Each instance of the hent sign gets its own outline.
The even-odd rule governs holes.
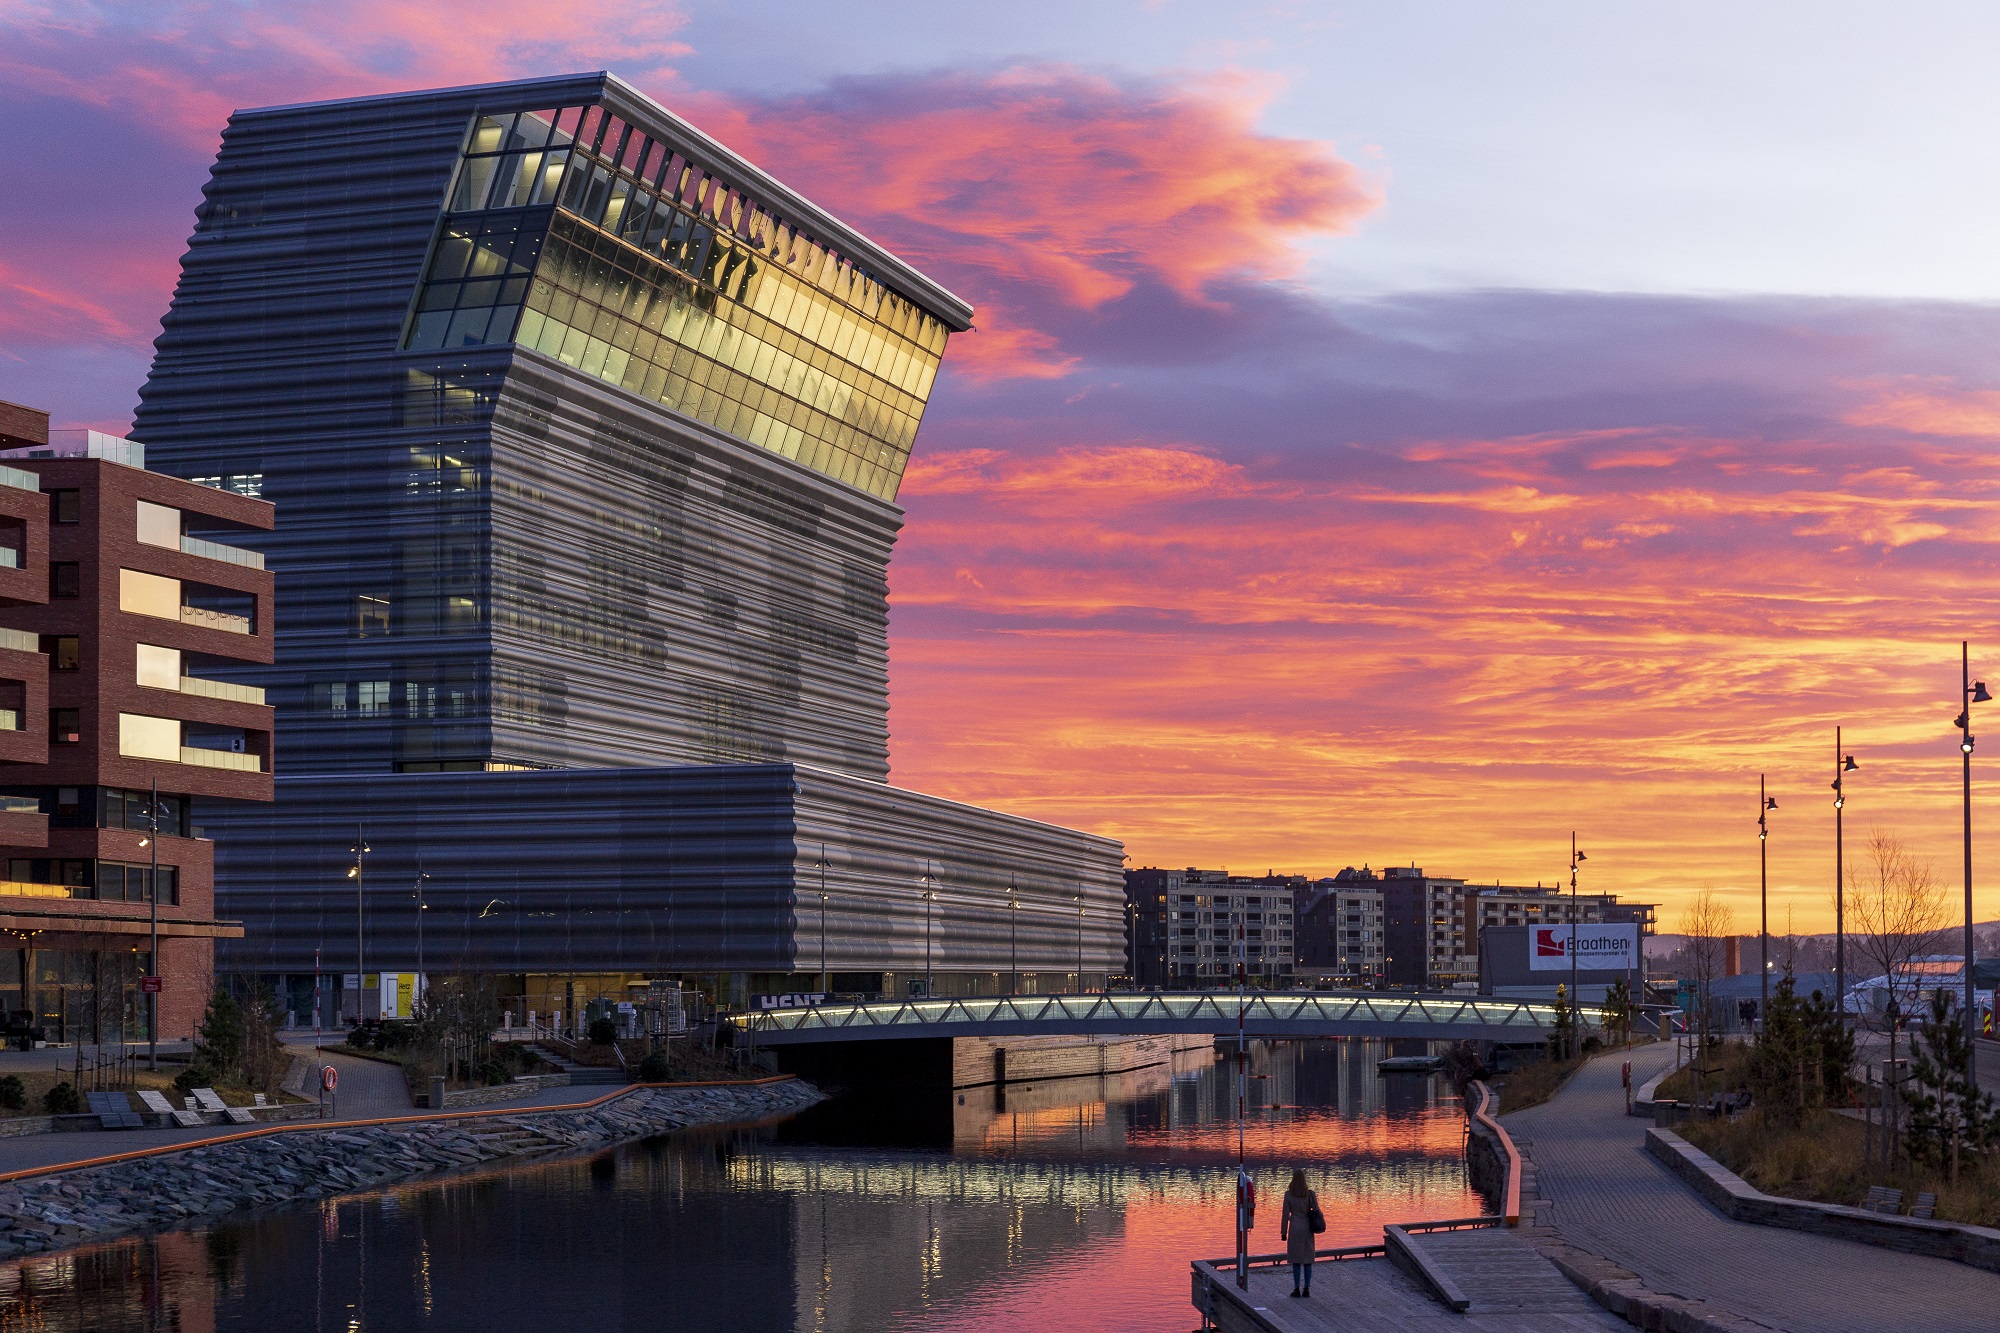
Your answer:
[[[1529,930],[1529,971],[1568,971],[1572,965],[1569,950],[1573,929],[1576,941],[1575,966],[1582,971],[1631,971],[1637,968],[1637,925],[1629,924],[1584,924],[1573,928],[1567,925],[1531,926]]]

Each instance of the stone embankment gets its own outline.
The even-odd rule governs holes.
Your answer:
[[[593,1149],[693,1126],[755,1121],[798,1111],[824,1098],[812,1085],[791,1079],[757,1083],[639,1087],[591,1105],[562,1109],[252,1131],[226,1140],[0,1183],[0,1259],[45,1252],[90,1240],[165,1228],[246,1208],[370,1189],[431,1173],[529,1155]]]

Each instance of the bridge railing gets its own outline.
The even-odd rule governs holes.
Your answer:
[[[1205,1024],[1220,1034],[1236,1028],[1239,1002],[1236,991],[1208,992],[1131,992],[983,997],[948,997],[807,1005],[732,1014],[727,1021],[747,1035],[840,1029],[925,1028],[1035,1025],[1090,1026],[1105,1032],[1145,1029],[1148,1024]],[[1259,992],[1252,992],[1242,1001],[1244,1026],[1252,1030],[1298,1030],[1308,1026],[1402,1025],[1479,1031],[1496,1040],[1537,1038],[1555,1027],[1556,1009],[1551,1003],[1484,996],[1429,995],[1386,992]],[[1577,1016],[1587,1026],[1601,1026],[1601,1011],[1581,1006]]]

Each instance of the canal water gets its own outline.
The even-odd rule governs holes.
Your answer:
[[[1231,1203],[1236,1147],[1234,1082],[1229,1061],[1196,1051],[1168,1066],[1098,1079],[915,1095],[844,1096],[784,1123],[730,1131],[694,1131],[578,1159],[532,1163],[261,1212],[216,1224],[0,1266],[0,1330],[313,1330],[320,1333],[402,1330],[787,1330],[1178,1333],[1193,1326],[1187,1261],[1233,1252]],[[1245,1144],[1262,1200],[1253,1250],[1278,1251],[1276,1201],[1295,1165],[1307,1169],[1330,1223],[1321,1245],[1379,1242],[1383,1222],[1466,1216],[1486,1211],[1466,1176],[1463,1111],[1442,1078],[1376,1074],[1383,1043],[1354,1040],[1256,1045]]]

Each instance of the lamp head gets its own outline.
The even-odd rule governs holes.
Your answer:
[[[356,878],[358,874],[358,867],[350,867],[347,872],[347,878]]]
[[[1968,731],[1962,739],[1960,748],[1963,753],[1969,755],[1974,751],[1975,738]]]
[[[1835,810],[1841,810],[1844,806],[1844,796],[1837,796],[1834,806]]]
[[[1982,680],[1974,683],[1970,700],[1975,703],[1991,701],[1991,696]]]
[[[1853,756],[1850,755],[1845,757],[1842,767],[1842,771],[1849,772],[1856,771],[1858,766]]]
[[[1767,797],[1764,808],[1767,810],[1774,810],[1778,808],[1778,804],[1774,797]]]
[[[1963,729],[1969,725],[1967,711],[1963,711],[1954,718],[1952,724],[1956,728]]]

